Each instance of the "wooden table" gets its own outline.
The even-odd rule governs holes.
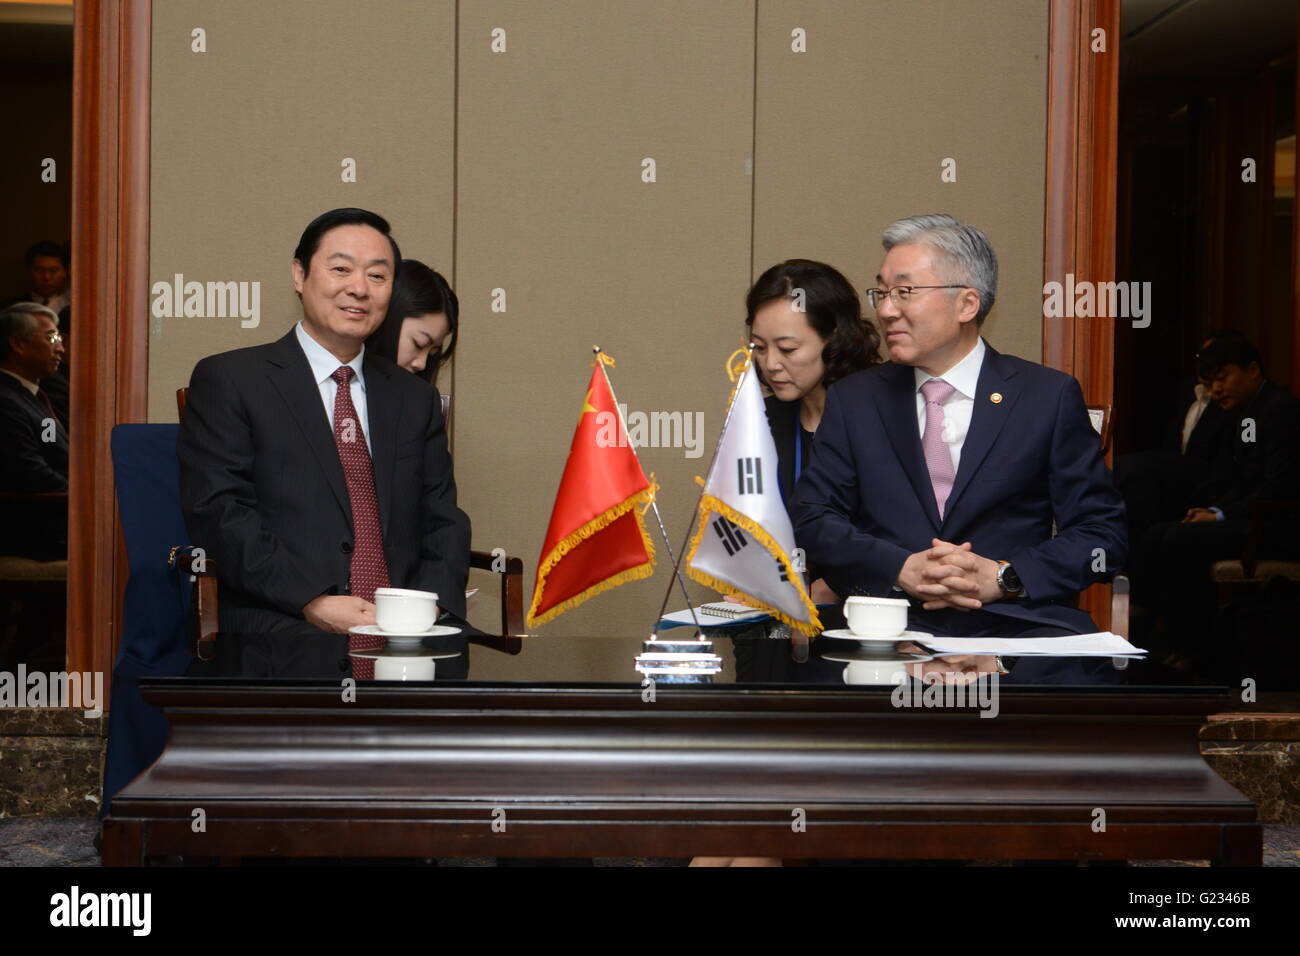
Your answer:
[[[1198,752],[1197,732],[1207,715],[1225,709],[1225,696],[1202,688],[1001,688],[999,717],[982,719],[974,709],[898,709],[885,689],[820,686],[659,686],[651,703],[637,685],[435,683],[406,685],[361,683],[356,702],[344,702],[337,682],[168,679],[141,681],[145,700],[165,708],[173,730],[163,757],[113,798],[104,831],[103,858],[106,865],[138,865],[162,856],[669,857],[708,855],[886,859],[1212,859],[1217,865],[1256,866],[1261,863],[1261,831],[1254,804],[1212,772]]]

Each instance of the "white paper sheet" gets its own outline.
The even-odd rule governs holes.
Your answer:
[[[1120,636],[1111,632],[1098,632],[1093,634],[1021,638],[925,636],[921,642],[936,653],[949,655],[964,654],[991,654],[1013,656],[1140,656],[1146,654],[1146,650],[1136,647]]]

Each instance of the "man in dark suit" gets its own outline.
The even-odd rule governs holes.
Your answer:
[[[376,587],[389,586],[437,592],[442,607],[463,616],[469,557],[469,518],[459,509],[438,394],[429,384],[364,349],[364,341],[384,319],[400,254],[383,217],[360,209],[337,209],[316,218],[304,232],[293,259],[293,284],[302,302],[303,320],[277,342],[206,357],[194,369],[178,442],[183,510],[193,543],[215,559],[221,588],[221,628],[226,631],[267,633],[291,630],[310,638],[375,623],[373,596]]]
[[[1294,558],[1300,551],[1295,543],[1300,524],[1300,401],[1265,378],[1257,349],[1242,336],[1217,340],[1198,355],[1197,374],[1209,384],[1209,396],[1226,418],[1220,443],[1221,473],[1201,486],[1181,520],[1154,524],[1135,543],[1134,601],[1155,617],[1151,643],[1178,656],[1201,655],[1211,649],[1212,627],[1216,606],[1214,590],[1208,586],[1210,566],[1216,561],[1239,558],[1257,520],[1261,518],[1260,558]],[[1255,511],[1268,502],[1268,513],[1257,516]]]
[[[22,295],[10,299],[6,304],[27,301],[46,306],[57,314],[69,304],[68,286],[69,282],[69,259],[67,247],[51,240],[40,240],[27,249],[24,258],[26,290]]]
[[[797,541],[840,593],[912,598],[911,627],[933,633],[1014,636],[1085,633],[1096,629],[1088,614],[1072,606],[1080,590],[1118,570],[1127,555],[1123,505],[1109,475],[1077,381],[1061,372],[996,352],[980,338],[979,327],[995,302],[997,258],[982,232],[943,214],[900,219],[884,232],[885,257],[869,299],[877,311],[891,362],[851,375],[831,387],[817,438],[817,455],[797,489],[793,511]]]
[[[63,423],[39,383],[57,369],[64,352],[54,312],[36,303],[18,303],[0,312],[0,443],[4,444],[0,461],[0,491],[23,493],[66,492],[68,488],[68,437]],[[66,556],[66,511],[24,507],[13,511],[0,524],[0,553],[50,560]]]

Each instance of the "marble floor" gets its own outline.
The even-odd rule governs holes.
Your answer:
[[[99,855],[92,844],[99,827],[98,820],[79,818],[0,818],[0,867],[25,866],[68,866],[95,867],[100,865]],[[1300,867],[1300,826],[1264,825],[1264,867]],[[596,859],[595,866],[684,866],[685,861],[672,859]],[[1203,861],[1167,861],[1130,861],[1134,866],[1195,866],[1208,865]],[[476,859],[439,860],[440,866],[494,866],[496,860]],[[516,861],[523,866],[528,861]]]

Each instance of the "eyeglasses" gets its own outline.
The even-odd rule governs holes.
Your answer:
[[[51,344],[57,344],[62,343],[63,339],[60,333],[56,331],[52,331],[46,334],[47,341]]]
[[[887,290],[878,288],[874,288],[866,290],[868,301],[873,309],[878,309],[883,299],[888,296],[895,306],[900,306],[906,304],[916,290],[937,289],[953,289],[970,288],[963,285],[900,285]]]

